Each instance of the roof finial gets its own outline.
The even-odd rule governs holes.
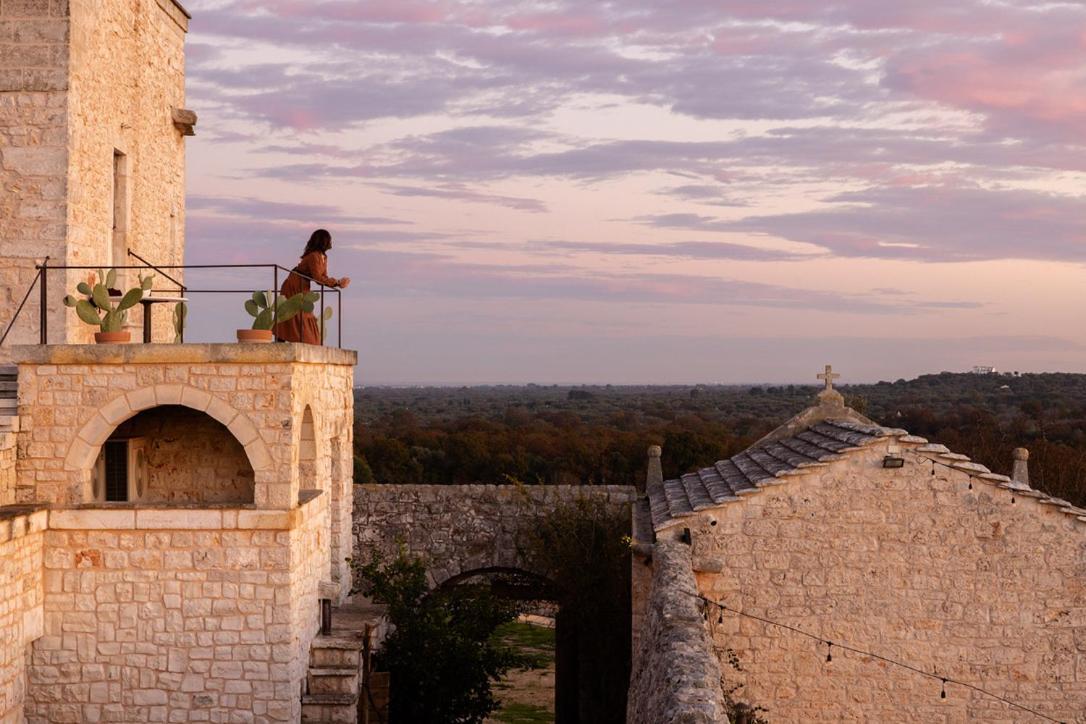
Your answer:
[[[825,381],[825,391],[831,391],[834,389],[833,384],[834,380],[839,379],[841,375],[833,372],[832,365],[827,364],[825,367],[825,372],[821,374],[817,375],[817,379]]]
[[[817,375],[817,379],[825,381],[825,388],[818,394],[818,398],[820,406],[832,408],[844,408],[844,398],[833,386],[834,380],[839,379],[841,375],[833,372],[832,365],[826,364],[824,373]]]

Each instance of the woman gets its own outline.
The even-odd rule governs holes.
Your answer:
[[[331,248],[331,235],[327,230],[319,229],[314,231],[305,247],[301,260],[282,285],[280,293],[285,299],[310,290],[311,279],[330,287],[346,288],[351,281],[347,276],[340,279],[331,278],[327,274],[327,253]],[[293,317],[276,325],[275,332],[278,341],[299,342],[318,345],[322,344],[320,325],[316,317],[310,312],[301,312]]]

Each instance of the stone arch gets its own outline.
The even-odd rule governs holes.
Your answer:
[[[88,479],[99,449],[120,424],[142,411],[165,405],[179,405],[203,412],[223,425],[243,447],[250,464],[257,477],[272,470],[272,458],[254,423],[247,416],[219,398],[203,390],[180,384],[159,384],[123,393],[99,409],[79,431],[70,446],[64,463],[66,470],[80,473]]]
[[[489,580],[493,586],[496,581],[506,580],[505,585],[499,585],[500,595],[507,595],[512,598],[524,598],[528,600],[540,600],[557,601],[560,593],[555,582],[546,576],[522,567],[497,565],[499,566],[486,566],[462,571],[451,576],[438,583],[430,592],[445,590],[475,579],[483,578]]]

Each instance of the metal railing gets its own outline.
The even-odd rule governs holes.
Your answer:
[[[314,278],[297,271],[274,264],[162,265],[153,264],[134,252],[129,251],[129,255],[143,263],[136,265],[106,266],[98,265],[49,265],[49,256],[36,266],[36,274],[19,306],[0,339],[1,346],[18,319],[35,287],[39,288],[40,306],[40,344],[49,344],[48,320],[49,304],[49,274],[53,272],[115,270],[129,270],[154,271],[176,286],[176,289],[150,289],[151,292],[179,292],[182,296],[194,294],[253,294],[257,292],[267,292],[267,289],[223,288],[203,289],[188,287],[165,270],[270,270],[272,279],[271,289],[273,314],[272,329],[278,325],[278,311],[280,292],[280,272],[285,272],[284,281],[292,274],[319,286],[320,310],[318,321],[322,345],[326,340],[325,319],[326,293],[335,293],[335,315],[337,319],[336,346],[342,348],[342,297],[340,288],[327,285]],[[184,342],[183,327],[179,332],[180,341]],[[145,314],[150,314],[149,309],[145,309]]]

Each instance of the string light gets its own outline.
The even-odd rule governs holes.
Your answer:
[[[944,463],[912,451],[908,451],[922,460],[929,461],[932,465],[932,476],[935,476],[936,466],[940,465],[950,470],[958,472],[967,475],[968,479],[968,490],[974,490],[973,482],[974,478],[979,477],[961,468],[957,468],[950,464]],[[1016,504],[1016,497],[1012,492],[1011,500],[1011,504]]]
[[[796,627],[742,611],[728,606],[691,591],[680,591],[698,599],[707,611],[708,606],[714,606],[721,610],[721,617],[725,611],[783,629],[810,638],[827,645],[827,662],[832,662],[832,647],[834,646],[870,659],[874,659],[890,665],[902,668],[923,676],[939,680],[941,684],[941,699],[946,699],[946,684],[951,683],[967,688],[1004,703],[1013,708],[1030,713],[1047,721],[1057,724],[1067,724],[1045,714],[972,684],[947,677],[881,655],[874,652],[861,649],[840,642],[834,643]]]

